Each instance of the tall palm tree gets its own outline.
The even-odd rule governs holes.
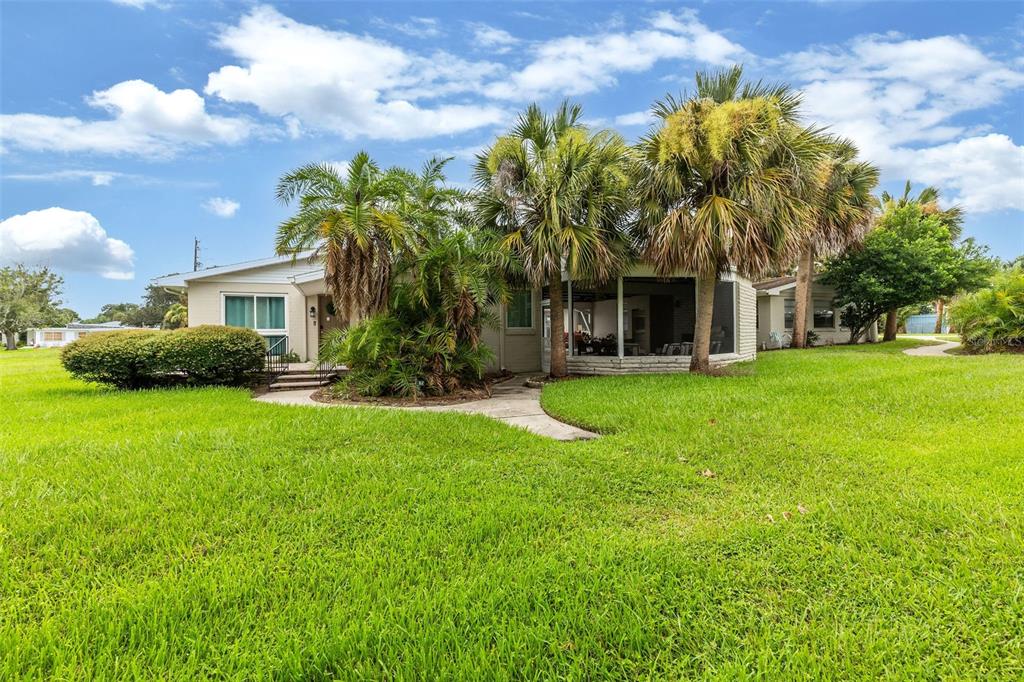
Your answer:
[[[476,200],[477,215],[482,225],[499,233],[501,249],[510,256],[528,284],[536,289],[548,284],[551,295],[551,374],[559,378],[567,373],[564,340],[563,300],[560,293],[563,271],[570,279],[602,283],[619,274],[629,260],[625,227],[629,204],[628,162],[629,150],[620,136],[608,131],[591,132],[580,122],[581,107],[564,101],[554,113],[546,114],[535,104],[521,114],[513,128],[477,157],[474,174],[478,190]]]
[[[907,179],[902,196],[898,197],[883,191],[878,202],[882,212],[886,213],[911,204],[918,204],[925,215],[934,215],[949,229],[951,240],[956,241],[961,238],[964,213],[962,207],[955,205],[942,209],[939,203],[941,190],[933,186],[924,187],[915,198],[911,196],[912,182]],[[883,340],[888,341],[895,339],[898,323],[898,310],[890,310],[887,315]],[[935,301],[936,314],[935,333],[941,333],[945,312],[945,299],[939,298]]]
[[[424,163],[419,174],[403,170],[394,171],[405,183],[405,200],[402,206],[402,215],[406,222],[414,227],[416,238],[426,245],[438,238],[445,237],[471,223],[472,219],[469,208],[470,192],[448,184],[445,168],[454,157],[433,157]]]
[[[322,260],[325,270],[325,281],[336,311],[351,323],[365,318],[386,307],[389,297],[392,270],[396,254],[405,249],[411,230],[402,213],[407,188],[404,173],[394,170],[382,171],[365,152],[359,152],[345,169],[326,163],[307,164],[283,176],[277,186],[276,196],[283,204],[298,199],[298,212],[278,226],[276,248],[279,254],[294,254],[314,248],[313,259]]]
[[[636,228],[644,257],[651,262],[660,276],[670,276],[680,269],[696,274],[698,303],[690,371],[705,372],[710,369],[710,343],[715,284],[720,274],[731,268],[752,279],[795,259],[809,213],[802,187],[824,151],[819,131],[797,126],[798,95],[787,87],[742,82],[742,69],[737,66],[719,73],[697,73],[695,95],[680,102],[670,97],[654,105],[654,112],[662,123],[639,142],[635,184],[638,206]]]
[[[815,259],[840,253],[863,237],[871,223],[875,201],[871,193],[878,182],[879,170],[871,164],[857,160],[857,149],[851,141],[843,139],[830,139],[827,143],[830,150],[819,162],[812,179],[807,186],[811,211],[809,228],[802,242],[798,261],[794,311],[793,346],[801,348],[806,345],[807,310],[811,302],[811,285],[813,280]]]

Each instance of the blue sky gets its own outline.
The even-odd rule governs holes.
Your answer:
[[[689,87],[694,71],[743,62],[750,77],[784,81],[804,89],[806,117],[851,137],[883,171],[883,187],[897,192],[905,179],[940,186],[945,197],[967,208],[967,231],[1006,259],[1024,253],[1024,14],[1019,3],[593,3],[266,3],[99,0],[92,2],[3,2],[0,6],[0,154],[0,260],[48,263],[66,277],[65,302],[84,316],[94,315],[103,303],[138,300],[150,277],[191,268],[192,237],[201,239],[205,265],[223,264],[271,255],[275,225],[289,213],[272,198],[279,175],[305,161],[344,161],[363,148],[383,164],[415,167],[432,154],[452,155],[451,180],[468,183],[470,158],[532,100],[551,107],[566,95],[582,103],[587,120],[635,138],[645,131],[651,101]]]

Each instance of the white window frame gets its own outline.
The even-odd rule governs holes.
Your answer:
[[[43,336],[42,341],[51,343],[56,342],[63,342],[65,339],[65,333],[61,331],[51,331],[47,330],[42,332]],[[47,338],[48,335],[56,336],[58,338]]]
[[[530,297],[529,316],[530,322],[529,326],[510,326],[508,323],[508,314],[509,310],[507,305],[505,306],[504,317],[505,328],[510,331],[531,332],[535,329],[536,324],[535,319],[535,308],[534,291],[531,289],[521,289],[513,293],[527,293]]]
[[[280,298],[284,300],[284,327],[280,329],[274,329],[254,328],[255,331],[262,336],[289,336],[288,332],[290,323],[289,314],[289,295],[285,293],[241,292],[221,292],[220,316],[221,324],[227,327],[226,320],[226,297],[249,297],[253,299],[254,309],[254,325],[256,318],[256,305],[255,300],[258,297],[275,298]]]

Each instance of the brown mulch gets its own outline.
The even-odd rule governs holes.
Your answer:
[[[354,405],[371,405],[395,407],[416,407],[457,404],[491,398],[491,387],[509,380],[514,376],[510,372],[499,375],[490,375],[485,378],[482,386],[461,389],[453,393],[441,396],[424,396],[417,398],[385,397],[370,397],[351,394],[343,397],[334,394],[332,387],[328,386],[317,390],[310,396],[314,401],[333,404]]]

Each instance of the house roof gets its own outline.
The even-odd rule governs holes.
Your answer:
[[[181,288],[187,286],[187,282],[194,280],[279,264],[310,257],[314,254],[314,250],[307,250],[294,255],[286,255],[240,262],[228,265],[211,267],[196,271],[183,273],[174,273],[154,278],[150,281],[156,286]]]
[[[755,283],[753,286],[758,292],[773,293],[777,293],[781,291],[795,286],[796,280],[796,276],[787,276],[785,277],[779,277]]]

